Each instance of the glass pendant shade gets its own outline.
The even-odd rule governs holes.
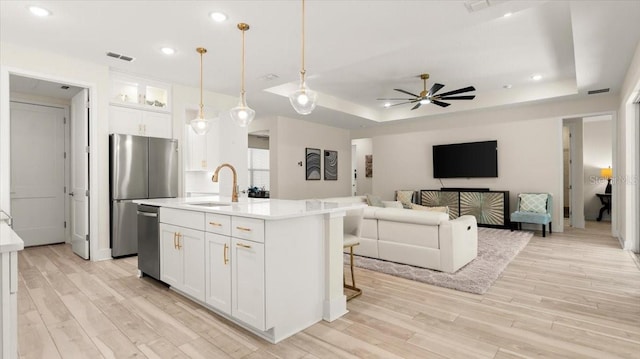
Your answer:
[[[254,118],[255,116],[255,111],[246,105],[246,100],[244,94],[242,94],[238,105],[230,110],[230,115],[237,125],[241,127],[247,127]]]
[[[209,120],[204,118],[204,117],[201,111],[198,116],[190,121],[190,125],[191,127],[197,135],[203,135],[209,132],[210,122]]]
[[[317,96],[316,92],[308,88],[303,79],[301,82],[300,88],[296,91],[290,94],[289,97],[290,103],[297,113],[304,115],[310,114],[314,110],[316,106]]]

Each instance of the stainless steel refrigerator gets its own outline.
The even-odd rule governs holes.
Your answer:
[[[118,257],[136,254],[138,250],[137,225],[137,205],[131,202],[136,199],[178,197],[178,140],[117,134],[112,134],[109,141],[110,149],[110,188],[111,210],[111,241],[112,257]]]

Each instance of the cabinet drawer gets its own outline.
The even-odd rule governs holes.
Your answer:
[[[205,216],[204,212],[198,212],[175,209],[171,208],[161,207],[160,210],[160,222],[194,229],[202,231],[206,230],[205,229]]]
[[[241,217],[237,217],[233,216],[231,220],[232,228],[232,236],[238,238],[264,243],[264,221],[260,219],[249,218]]]
[[[231,234],[231,217],[226,215],[222,215],[209,213],[206,213],[206,224],[205,222],[206,231],[209,232],[230,236]]]

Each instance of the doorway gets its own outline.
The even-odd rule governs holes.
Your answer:
[[[85,259],[89,259],[88,226],[88,185],[89,181],[88,160],[89,116],[88,89],[11,74],[9,78],[11,99],[10,103],[10,182],[10,207],[14,221],[14,230],[25,240],[25,246],[31,246],[64,242],[72,243],[74,252]],[[78,243],[79,230],[82,241]],[[83,206],[77,206],[78,198]]]

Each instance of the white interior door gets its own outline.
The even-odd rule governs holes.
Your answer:
[[[11,102],[10,114],[11,142],[10,146],[11,168],[11,207],[14,229],[24,241],[25,246],[31,246],[65,242],[64,167],[64,116],[65,112],[63,108]]]
[[[84,89],[72,98],[71,105],[71,184],[70,182],[71,191],[69,194],[71,197],[71,239],[73,252],[85,259],[89,259],[89,199],[88,195],[89,185],[89,154],[87,150],[89,145],[88,140],[89,109],[88,104],[88,90]]]

